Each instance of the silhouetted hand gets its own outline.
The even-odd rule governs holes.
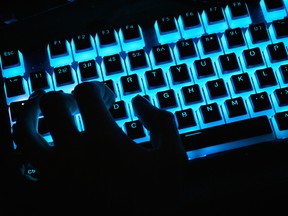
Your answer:
[[[37,170],[40,182],[52,198],[50,206],[62,205],[60,201],[64,200],[67,205],[63,205],[63,211],[72,210],[79,210],[93,213],[99,212],[103,215],[110,213],[123,213],[135,215],[171,211],[179,207],[183,197],[183,186],[188,158],[180,139],[175,121],[172,113],[156,108],[142,96],[136,96],[132,101],[133,108],[143,125],[150,132],[151,140],[151,149],[136,143],[125,134],[115,121],[109,110],[115,100],[113,92],[101,82],[88,82],[77,85],[72,94],[68,94],[60,92],[47,92],[41,91],[35,92],[24,106],[23,111],[13,128],[13,135],[15,142],[26,159],[32,163]],[[54,141],[54,146],[49,145],[37,131],[38,117],[41,111],[44,116]],[[76,112],[81,114],[85,130],[79,131],[74,119]]]

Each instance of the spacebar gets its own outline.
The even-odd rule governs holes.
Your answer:
[[[274,140],[275,138],[274,134],[267,116],[261,116],[259,117],[253,118],[231,123],[221,125],[196,131],[181,134],[182,141],[186,151],[192,151],[209,147],[215,146],[219,146],[218,151],[215,147],[213,151],[210,147],[210,150],[206,153],[214,153],[231,149],[237,148],[262,142]]]

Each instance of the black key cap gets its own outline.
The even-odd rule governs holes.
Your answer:
[[[98,38],[99,36],[100,46],[114,45],[112,44],[115,44],[117,42],[115,36],[114,29],[112,28],[104,28],[106,29],[102,29],[97,32]]]
[[[61,39],[51,41],[50,43],[49,41],[49,45],[50,53],[52,58],[55,57],[64,55],[68,55],[67,47],[66,44],[66,40],[61,38]]]
[[[45,70],[41,70],[39,71],[31,72],[29,76],[30,76],[31,85],[32,91],[34,91],[38,89],[46,89],[50,87],[48,83],[47,76],[48,75],[46,71]]]
[[[165,62],[170,62],[172,61],[172,57],[169,46],[168,44],[164,44],[164,45],[153,46],[153,48],[152,49],[156,64],[167,63]]]
[[[227,109],[228,113],[228,115],[230,118],[239,116],[247,114],[247,111],[242,98],[240,97],[236,97],[238,98],[229,99],[225,101],[225,105]]]
[[[73,40],[75,44],[76,52],[82,51],[85,50],[92,49],[92,43],[91,45],[90,35],[88,34],[80,34],[78,35],[74,37],[73,36]]]
[[[23,101],[19,101],[13,102],[10,103],[10,116],[12,121],[16,121],[18,116],[22,109],[26,101],[24,99]]]
[[[177,41],[176,45],[179,53],[179,58],[182,60],[188,58],[195,57],[197,55],[194,43],[192,39],[186,39],[188,40],[183,40]]]
[[[185,29],[187,29],[199,26],[200,25],[201,25],[198,12],[196,11],[188,11],[190,12],[185,12],[181,14],[182,20],[183,20],[184,28]]]
[[[26,93],[25,92],[23,85],[23,77],[21,76],[14,76],[16,77],[6,78],[5,77],[4,83],[5,81],[6,93],[7,97],[11,97],[18,96]]]
[[[288,112],[286,111],[282,111],[284,112],[279,112],[275,114],[275,118],[278,126],[279,128],[279,130],[287,130],[288,128]]]
[[[257,112],[270,109],[272,108],[267,92],[260,92],[262,93],[251,94],[250,97],[252,104],[254,113],[255,112]]]
[[[181,90],[183,94],[185,102],[185,104],[187,104],[199,102],[203,101],[202,95],[200,91],[199,85],[197,84],[193,84],[193,85],[182,87]]]
[[[124,127],[125,125],[126,132],[129,137],[133,139],[141,138],[146,136],[144,130],[143,126],[140,122],[139,120],[134,120],[136,121],[125,122]]]
[[[87,60],[89,61],[79,62],[79,69],[82,81],[88,80],[90,79],[99,77],[98,72],[96,67],[96,63],[95,60]]]
[[[2,68],[5,69],[6,69],[13,66],[17,66],[20,65],[20,61],[19,57],[18,50],[14,49],[12,50],[7,51],[3,51],[1,52],[1,56]]]
[[[125,95],[137,92],[140,92],[141,90],[137,74],[131,74],[133,75],[122,76],[121,79],[121,83],[123,88],[124,94]]]
[[[112,90],[112,91],[116,96],[116,93],[113,80],[111,79],[109,79],[102,82],[104,84]]]
[[[126,24],[121,27],[122,33],[123,33],[124,41],[130,40],[134,40],[139,38],[141,37],[140,30],[138,24],[132,23],[130,24]]]
[[[284,18],[279,20],[274,20],[272,23],[273,26],[275,31],[276,37],[278,39],[288,37],[288,18]]]
[[[212,6],[205,9],[206,15],[207,13],[208,23],[210,23],[222,21],[224,21],[224,15],[222,9],[222,7],[217,5],[216,6]]]
[[[228,7],[229,7],[231,12],[232,18],[236,19],[237,18],[247,16],[249,15],[247,8],[244,1],[240,0],[241,1],[237,0],[239,1],[233,1],[228,3]]]
[[[257,78],[258,82],[261,89],[262,88],[277,85],[277,82],[273,69],[270,67],[262,69],[260,69],[255,71]]]
[[[158,19],[157,20],[158,25],[160,32],[165,33],[169,32],[173,32],[177,30],[175,19],[173,16],[164,16],[166,17],[162,17]]]
[[[126,106],[125,102],[122,100],[118,101],[116,101],[111,107],[109,110],[115,120],[123,119],[128,117],[127,113]]]
[[[239,74],[231,76],[232,81],[233,83],[234,91],[237,93],[239,93],[252,90],[253,89],[252,86],[250,78],[248,73],[242,73],[240,74]]]
[[[225,30],[225,35],[227,39],[228,44],[228,48],[232,48],[242,46],[246,45],[245,44],[245,42],[241,28],[235,28],[233,29],[229,29]]]
[[[71,84],[75,82],[73,78],[71,69],[70,65],[65,65],[67,66],[63,66],[54,68],[54,70],[56,81],[56,85],[58,86],[62,86],[67,84]]]
[[[158,68],[158,69],[146,71],[145,74],[148,85],[148,88],[151,89],[157,88],[159,87],[166,86],[166,83],[164,77],[163,72],[161,68]]]
[[[174,65],[170,67],[170,71],[172,75],[173,83],[174,84],[176,84],[190,81],[191,79],[190,77],[188,68],[186,64],[180,64],[178,65]]]
[[[230,54],[221,55],[220,54],[219,59],[222,70],[223,73],[227,73],[239,70],[240,69],[239,65],[238,60],[235,53],[228,53]]]
[[[176,111],[175,114],[177,121],[179,130],[180,129],[181,129],[189,127],[196,126],[196,122],[195,119],[193,112],[191,108],[187,108],[189,109],[179,110],[181,111]]]
[[[118,53],[113,55],[107,56],[103,56],[104,66],[106,70],[106,75],[110,75],[115,73],[119,73],[124,71],[122,64],[120,55]]]
[[[209,103],[211,104],[201,105],[200,108],[202,115],[204,123],[209,123],[223,119],[220,113],[219,107],[218,107],[217,103]]]
[[[181,134],[182,141],[186,151],[194,150],[216,145],[228,143],[231,144],[231,148],[235,148],[240,145],[233,146],[233,142],[239,143],[240,140],[245,140],[250,138],[257,137],[255,140],[251,140],[249,144],[255,144],[259,142],[259,136],[265,135],[263,136],[271,135],[265,139],[266,141],[270,140],[274,140],[274,135],[269,121],[266,116],[262,116],[258,117],[244,120],[226,124],[221,125],[188,133]],[[243,142],[243,146],[248,144],[247,142]],[[257,130],[254,129],[257,128]]]
[[[284,83],[288,83],[288,64],[283,64],[285,65],[281,65],[279,69],[280,69],[280,73]]]
[[[283,8],[284,6],[283,1],[281,0],[264,0],[267,10],[267,11],[271,11]]]
[[[261,42],[268,41],[269,39],[269,37],[267,29],[265,24],[263,23],[260,23],[256,24],[250,24],[249,26],[249,30],[252,38],[252,42],[253,44]]]
[[[288,56],[287,53],[286,48],[283,42],[278,42],[280,43],[269,44],[267,47],[269,54],[270,60],[272,63],[275,62],[281,61],[283,60],[287,60]]]
[[[279,106],[287,106],[288,104],[288,87],[283,87],[285,88],[280,88],[275,90],[275,93],[277,101]]]
[[[205,54],[213,52],[216,52],[221,50],[221,48],[218,37],[216,33],[212,33],[214,34],[210,34],[201,36],[201,41],[203,46],[204,52]]]
[[[169,89],[169,90],[158,92],[157,93],[157,97],[159,102],[160,108],[168,108],[177,106],[177,103],[175,93],[172,89]]]
[[[209,58],[207,58],[196,60],[194,62],[196,69],[197,73],[197,77],[199,78],[203,78],[209,76],[211,76],[215,74],[215,72],[211,58],[207,57]]]
[[[258,47],[251,49],[247,49],[243,51],[243,53],[245,61],[246,67],[249,68],[261,65],[264,65],[264,61],[259,47]]]
[[[220,79],[208,81],[207,82],[206,84],[209,92],[209,95],[210,99],[213,99],[226,96],[228,95],[224,80],[220,78]]]
[[[141,50],[132,51],[128,52],[128,56],[131,68],[133,70],[146,67],[148,64],[145,54],[145,53],[144,49],[139,49]]]

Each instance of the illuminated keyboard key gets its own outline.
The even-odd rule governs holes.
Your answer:
[[[250,48],[253,48],[257,46],[260,47],[266,47],[270,42],[270,37],[267,29],[265,23],[261,22],[262,23],[250,24],[248,29],[246,30],[245,35],[247,43]]]
[[[22,54],[19,50],[13,49],[9,50],[1,51],[0,56],[0,61],[2,72],[2,76],[5,78],[14,77],[20,75],[18,76],[23,76],[25,72],[25,68],[23,55]]]
[[[89,60],[87,61],[79,62],[79,70],[77,74],[80,81],[85,81],[98,79],[100,75],[99,75],[101,70],[99,64],[94,60]]]
[[[73,62],[73,58],[71,46],[69,42],[65,39],[59,39],[51,41],[50,41],[47,46],[47,50],[49,58],[50,64],[50,66],[55,67],[62,66],[67,64],[71,64]]]
[[[225,31],[228,27],[228,25],[225,17],[224,14],[223,8],[221,6],[215,5],[217,6],[206,7],[208,8],[204,9],[201,15],[206,33],[210,34],[212,33],[216,33]]]
[[[231,80],[233,85],[232,89],[234,89],[234,92],[237,93],[241,93],[249,91],[249,92],[253,90],[253,89],[252,85],[251,80],[248,73],[239,73],[241,74],[236,74],[231,76]]]
[[[11,102],[10,107],[9,105],[10,118],[11,122],[13,122],[17,121],[18,116],[22,109],[24,105],[27,100],[23,100],[19,101]]]
[[[174,53],[176,57],[176,61],[179,62],[185,62],[185,60],[192,60],[192,59],[197,57],[198,55],[198,54],[195,47],[194,41],[190,38],[191,39],[181,40],[177,41],[176,45],[174,48]]]
[[[260,6],[263,13],[263,15],[267,23],[269,23],[275,20],[284,18],[287,14],[284,4],[282,0],[261,0],[260,2]]]
[[[128,52],[128,55],[126,59],[126,64],[129,68],[131,72],[137,72],[137,74],[139,70],[145,70],[150,69],[150,64],[148,58],[148,56],[145,50],[144,49],[141,49],[137,50]]]
[[[218,107],[217,103],[208,103],[210,104],[202,105],[200,106],[199,113],[200,123],[202,128],[205,128],[217,125],[222,124],[224,123],[224,119],[221,114],[219,106]]]
[[[54,68],[54,73],[53,71],[52,77],[54,85],[54,89],[57,91],[61,90],[62,91],[66,93],[71,93],[74,89],[78,82],[77,81],[76,73],[73,68],[72,69],[70,65],[67,65],[63,66]]]
[[[247,114],[247,110],[242,97],[236,97],[238,98],[227,99],[225,102],[225,107],[227,110],[229,119],[230,118],[242,116]]]
[[[93,59],[97,58],[96,57],[97,52],[96,51],[95,42],[93,38],[90,34],[80,34],[72,38],[71,43],[72,50],[73,52],[74,60],[78,62]]]
[[[264,60],[262,54],[262,53],[259,47],[255,47],[257,48],[248,49],[244,50],[243,53],[241,60],[242,60],[243,66],[245,66],[246,70],[248,70],[250,71],[255,69],[255,67],[260,67],[264,66]]]
[[[119,100],[121,101],[116,101],[111,107],[109,110],[115,120],[124,119],[128,117],[126,104],[124,100]]]
[[[158,18],[155,22],[154,26],[158,41],[161,44],[170,43],[179,40],[181,37],[176,18],[172,16],[166,16],[164,17]]]
[[[230,28],[236,28],[238,27],[243,28],[247,27],[252,23],[251,16],[250,16],[248,8],[245,2],[241,0],[236,0],[231,2],[230,2],[226,5],[225,9],[225,13],[227,18],[227,22],[228,22]]]
[[[102,64],[103,74],[105,77],[108,76],[115,74],[123,73],[124,71],[124,62],[122,58],[119,54],[116,54],[112,55],[103,57],[103,58]]]
[[[161,66],[164,71],[168,70],[171,65],[175,64],[174,57],[173,59],[172,51],[168,44],[162,44],[164,45],[159,45],[153,46],[151,51],[150,52],[150,58],[152,65],[152,69],[154,68],[158,68],[161,64]]]
[[[222,71],[222,74],[226,74],[232,72],[241,70],[239,64],[238,59],[235,53],[233,52],[234,53],[230,53],[222,55],[219,56],[219,61],[216,63],[220,63],[219,64],[220,71]]]
[[[104,28],[96,32],[95,39],[96,47],[99,56],[103,56],[112,55],[121,51],[121,47],[118,34],[116,30],[112,28]]]
[[[112,91],[115,95],[117,98],[119,96],[116,86],[113,80],[112,79],[108,79],[101,82],[104,84],[109,88],[111,89],[109,90],[113,90]]]
[[[272,23],[269,27],[269,31],[271,38],[274,43],[281,42],[287,43],[288,41],[288,18],[282,18],[284,19],[274,20]]]
[[[38,89],[51,90],[52,90],[53,86],[52,81],[50,74],[49,74],[44,70],[40,70],[38,71],[34,71],[29,73],[29,76],[28,81],[31,87],[31,90],[32,92]]]
[[[211,58],[206,58],[202,59],[196,60],[194,62],[195,70],[196,68],[197,78],[199,79],[203,78],[210,77],[216,74],[215,71]]]
[[[4,88],[5,90],[7,103],[9,104],[14,101],[23,100],[24,100],[28,99],[29,95],[29,90],[27,81],[21,76],[14,76],[16,77],[5,78],[4,81]]]
[[[246,42],[244,38],[242,30],[238,27],[239,28],[228,29],[224,31],[226,32],[222,35],[221,40],[225,51],[230,52],[237,52],[242,50],[243,49],[247,48]]]
[[[121,78],[121,83],[123,94],[126,95],[139,92],[141,91],[141,89],[138,76],[136,75],[138,74],[131,74],[133,75],[123,76]]]
[[[174,65],[170,67],[170,73],[169,73],[172,78],[172,82],[174,86],[175,85],[177,84],[191,81],[191,76],[190,78],[189,70],[186,64],[184,63],[182,64]]]
[[[262,115],[268,115],[266,116],[270,117],[274,115],[274,112],[272,108],[272,104],[271,103],[268,95],[267,92],[263,91],[265,92],[254,93],[256,94],[251,94],[249,100],[246,102],[249,104],[250,110],[249,108],[250,114],[253,118],[254,117]]]
[[[137,24],[131,23],[133,24],[126,24],[121,27],[119,31],[119,36],[123,51],[129,52],[130,51],[141,49],[145,46],[145,44],[141,27]]]
[[[197,45],[198,45],[199,52],[201,56],[207,55],[210,54],[210,57],[212,53],[217,53],[217,55],[222,52],[222,48],[220,44],[220,42],[216,33],[213,33],[211,34],[201,36],[200,40],[199,40]]]
[[[146,136],[143,125],[141,123],[139,120],[134,120],[136,121],[125,122],[124,126],[125,130],[124,130],[129,137],[133,139],[136,139],[141,138]]]
[[[160,108],[164,108],[164,109],[176,107],[177,106],[177,102],[174,90],[170,89],[168,90],[157,92],[157,99],[159,107]]]
[[[161,68],[158,68],[154,70],[149,70],[145,72],[145,76],[147,83],[148,87],[147,87],[149,90],[165,86],[167,85],[164,77],[163,72]]]
[[[182,110],[179,111],[176,111],[175,114],[177,121],[177,125],[179,129],[183,129],[184,128],[196,126],[196,122],[194,114],[192,109],[190,108]]]
[[[178,18],[179,27],[181,34],[184,39],[192,38],[196,38],[199,37],[205,33],[205,32],[202,21],[200,17],[200,15],[198,11],[186,11],[188,12],[181,13]]]
[[[203,97],[199,86],[198,84],[192,84],[194,85],[189,85],[181,88],[181,91],[183,94],[185,104],[187,105],[195,103],[198,103],[203,101]]]

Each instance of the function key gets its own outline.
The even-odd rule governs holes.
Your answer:
[[[1,57],[0,60],[2,71],[2,75],[7,78],[17,76],[23,76],[25,72],[25,69],[23,56],[21,52],[19,50],[15,49],[10,49],[12,50],[7,50],[1,51],[0,56]]]
[[[118,53],[121,51],[121,48],[119,40],[118,34],[115,29],[111,28],[105,28],[98,31],[97,32],[95,37],[96,47],[97,45],[98,54],[101,56],[109,55],[113,54]]]
[[[96,52],[95,43],[93,37],[89,34],[80,34],[73,37],[71,43],[72,48],[75,61],[82,61],[95,58],[96,56]]]
[[[163,16],[165,17],[161,17],[156,20],[154,26],[158,40],[158,41],[160,44],[169,43],[179,40],[181,37],[178,27],[177,21],[175,17],[173,16]]]
[[[260,2],[260,6],[264,17],[267,23],[271,22],[274,20],[280,19],[284,18],[287,14],[284,4],[282,0],[261,0]]]
[[[241,0],[236,0],[238,1],[233,1],[228,3],[225,8],[225,12],[229,26],[231,27],[229,28],[235,28],[239,27],[241,28],[248,27],[251,23],[252,22],[246,2]]]
[[[121,27],[119,31],[119,37],[122,45],[122,49],[127,52],[130,51],[140,49],[144,47],[145,45],[142,30],[140,26],[137,24],[133,23],[131,24],[126,24]]]
[[[192,38],[199,37],[205,33],[202,21],[200,17],[200,15],[198,11],[189,11],[187,12],[181,13],[179,17],[178,18],[179,27],[183,38]]]
[[[72,52],[70,44],[66,39],[58,39],[49,42],[47,47],[49,59],[50,61],[50,66],[55,67],[67,64],[71,64],[73,61]]]
[[[228,26],[226,19],[224,15],[223,9],[220,5],[216,5],[214,6],[208,7],[203,10],[202,14],[201,14],[204,26],[208,34],[222,32],[229,27]]]

